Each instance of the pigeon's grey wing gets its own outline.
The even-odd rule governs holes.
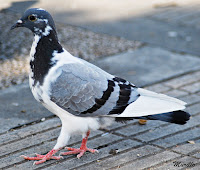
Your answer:
[[[129,83],[128,85],[126,80],[120,81],[123,79],[116,78],[97,67],[86,62],[84,64],[76,63],[64,65],[60,68],[61,73],[59,77],[51,85],[51,100],[59,106],[65,110],[77,115],[84,116],[88,116],[88,114],[91,116],[103,115],[112,114],[118,114],[122,112],[126,107],[129,103],[137,99],[138,94],[136,91],[134,86]]]

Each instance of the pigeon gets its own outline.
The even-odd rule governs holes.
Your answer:
[[[132,83],[122,78],[110,74],[98,67],[84,60],[72,55],[62,47],[58,39],[55,25],[52,16],[46,10],[39,8],[29,8],[23,15],[11,28],[12,29],[19,27],[25,27],[31,30],[34,35],[34,38],[30,53],[30,64],[29,85],[35,99],[51,112],[58,116],[62,123],[61,131],[54,148],[45,155],[36,154],[36,157],[30,157],[22,155],[23,158],[29,160],[36,160],[33,164],[41,164],[48,160],[53,159],[57,160],[63,158],[61,155],[77,154],[77,157],[80,158],[87,151],[94,153],[99,151],[95,149],[91,149],[87,147],[87,141],[91,130],[95,130],[109,126],[114,122],[120,123],[135,119],[154,120],[158,120],[178,124],[184,124],[190,119],[190,114],[184,111],[186,103],[178,99],[137,87]],[[82,135],[82,143],[80,148],[73,148],[65,147],[69,152],[61,152],[59,156],[53,155],[67,145],[71,135],[76,133]]]

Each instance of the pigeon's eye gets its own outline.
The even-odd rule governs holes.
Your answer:
[[[33,22],[37,20],[37,17],[33,15],[29,15],[28,18],[28,19]]]

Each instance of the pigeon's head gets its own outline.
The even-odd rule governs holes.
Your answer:
[[[27,10],[26,10],[24,14],[11,28],[12,29],[19,27],[25,27],[31,30],[34,34],[39,35],[47,36],[50,32],[51,30],[55,31],[55,25],[53,19],[49,13],[45,10],[40,8],[32,8]]]

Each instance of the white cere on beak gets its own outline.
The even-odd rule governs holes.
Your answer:
[[[22,20],[18,20],[17,23],[21,24],[22,22]]]

